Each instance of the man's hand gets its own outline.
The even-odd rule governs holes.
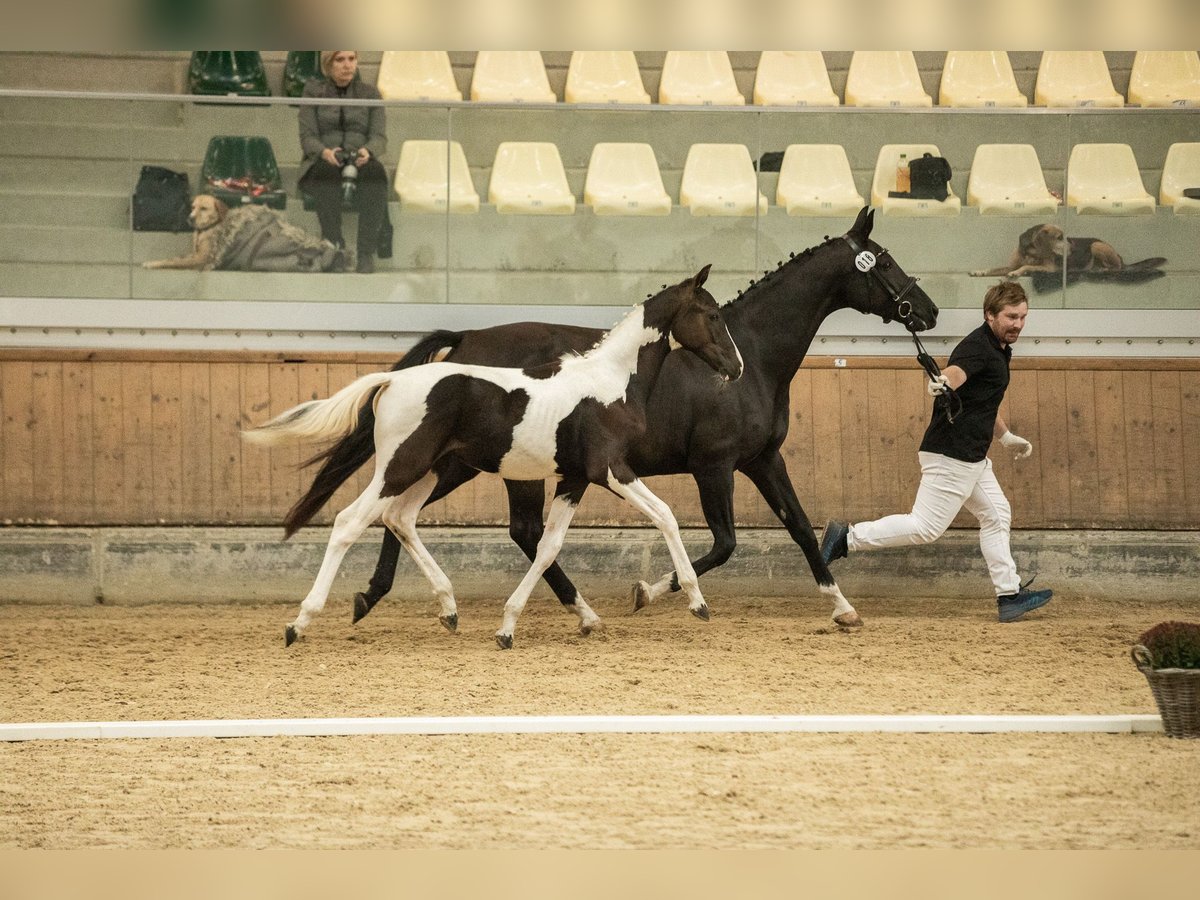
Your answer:
[[[951,389],[946,375],[942,374],[930,379],[926,385],[927,393],[935,398],[941,396]]]
[[[1032,444],[1027,440],[1009,431],[1003,434],[1000,438],[1000,442],[1003,446],[1011,451],[1014,459],[1023,459],[1029,457],[1032,452]]]

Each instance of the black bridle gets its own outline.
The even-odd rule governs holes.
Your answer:
[[[909,276],[904,284],[899,286],[879,267],[878,262],[890,252],[882,248],[878,254],[862,246],[848,233],[843,238],[855,254],[855,267],[867,277],[872,278],[888,295],[895,305],[895,318],[903,323],[911,336],[917,351],[916,359],[931,380],[936,382],[942,374],[939,366],[923,345],[914,326],[912,304],[903,297],[920,281],[917,277]],[[945,413],[949,423],[953,424],[962,407],[961,400],[953,389],[947,385],[946,389],[935,401],[935,405],[944,399]]]

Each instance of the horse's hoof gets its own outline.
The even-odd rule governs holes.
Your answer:
[[[354,601],[352,624],[355,624],[367,615],[371,610],[373,605],[367,597],[365,593],[360,592],[355,594]]]
[[[594,633],[598,633],[603,632],[604,628],[603,622],[598,619],[592,622],[581,623],[580,628],[580,634],[583,636],[588,636]]]
[[[510,634],[505,634],[498,632],[495,636],[496,644],[502,649],[508,650],[512,648],[513,644],[513,636]]]
[[[843,628],[850,628],[861,627],[864,622],[856,611],[850,611],[833,617],[834,623]]]
[[[285,647],[290,647],[297,639],[299,635],[294,626],[290,625],[285,627]]]
[[[650,604],[651,600],[651,590],[649,585],[643,581],[639,581],[633,586],[632,593],[632,597],[635,611],[639,610]]]
[[[452,633],[456,632],[458,621],[457,613],[439,617],[439,621],[446,629]]]
[[[710,620],[710,612],[706,602],[698,607],[690,608],[692,614],[699,619],[706,622]]]

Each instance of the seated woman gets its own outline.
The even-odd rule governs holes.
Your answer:
[[[306,106],[299,109],[299,133],[304,158],[301,165],[300,188],[314,198],[323,238],[340,247],[345,247],[342,231],[342,171],[344,162],[352,160],[358,171],[356,192],[359,212],[356,271],[360,273],[374,272],[374,256],[386,211],[388,175],[380,159],[386,151],[386,115],[384,106]],[[378,90],[358,77],[358,55],[353,49],[320,52],[320,67],[325,77],[312,79],[305,85],[302,96],[320,98],[381,99]]]

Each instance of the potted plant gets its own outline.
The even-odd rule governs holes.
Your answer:
[[[1162,718],[1165,732],[1171,737],[1186,738],[1200,738],[1200,624],[1169,621],[1160,623],[1142,634],[1130,652],[1136,666],[1146,676]]]

